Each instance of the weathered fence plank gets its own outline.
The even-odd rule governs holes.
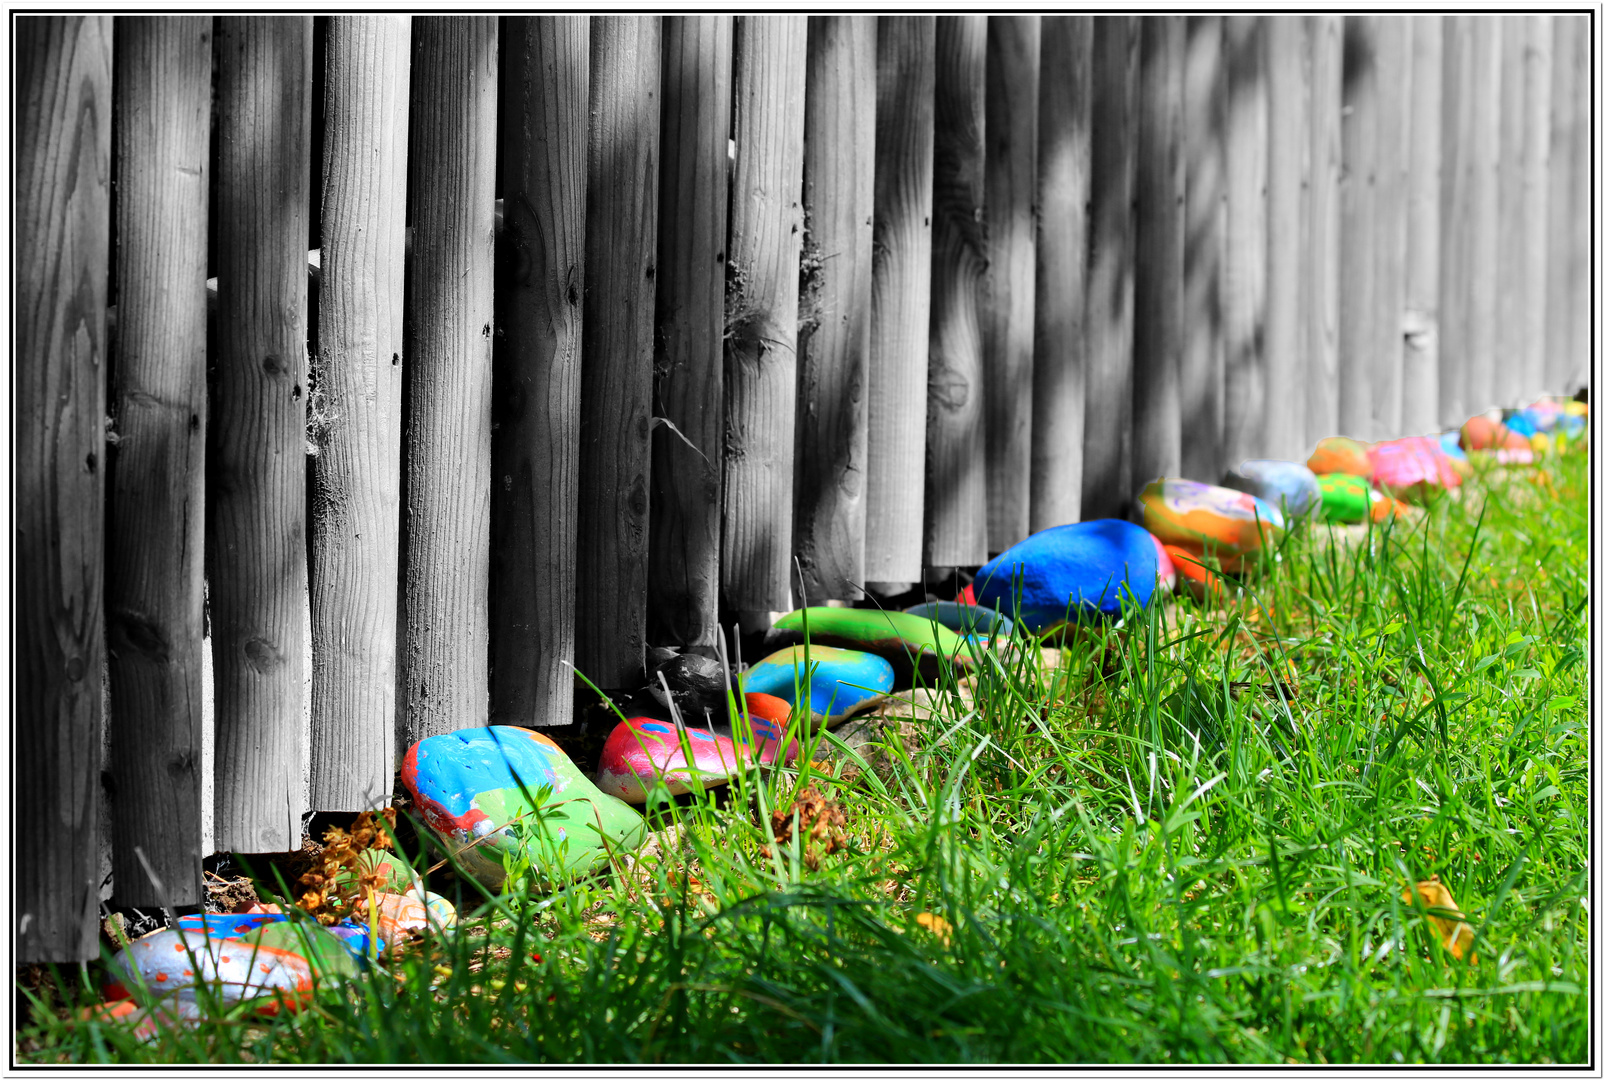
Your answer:
[[[211,17],[123,17],[117,21],[116,148],[119,165],[116,266],[118,326],[113,403],[118,440],[109,450],[105,599],[111,702],[111,770],[116,796],[113,824],[113,882],[119,904],[148,907],[201,902],[203,597],[205,510],[207,234],[211,128],[212,22]],[[141,849],[166,895],[158,891],[134,852]]]
[[[64,17],[23,17],[14,24],[17,103],[15,242],[26,257],[16,259],[16,364],[15,565],[18,680],[15,707],[26,722],[14,724],[17,894],[14,930],[18,962],[90,960],[98,954],[95,911],[99,896],[98,810],[100,799],[103,649],[102,596],[106,269],[109,255],[112,19]]]
[[[1081,512],[1084,519],[1119,516],[1131,495],[1130,442],[1134,288],[1134,235],[1131,206],[1136,140],[1131,136],[1137,108],[1137,78],[1142,20],[1131,16],[1097,16],[1092,63],[1091,234],[1087,269],[1085,418],[1083,435]]]
[[[1030,532],[1080,520],[1086,363],[1086,281],[1091,160],[1091,86],[1093,18],[1085,16],[1045,16],[1041,24],[1042,55],[1050,60],[1041,70],[1039,111],[1035,309],[1033,353],[1030,500]]]
[[[1491,364],[1490,395],[1486,405],[1515,405],[1521,393],[1522,368],[1525,357],[1526,312],[1532,282],[1527,279],[1525,226],[1526,222],[1526,88],[1525,69],[1531,18],[1525,15],[1499,16],[1500,49],[1495,62],[1499,69],[1500,93],[1496,100],[1498,163],[1497,167],[1494,350]]]
[[[401,751],[423,738],[489,723],[489,595],[492,354],[493,350],[498,29],[496,16],[415,18],[414,22],[409,166],[412,242],[405,311],[406,443],[404,506],[405,577],[402,658],[404,695],[398,744]]]
[[[247,853],[291,851],[300,845],[305,780],[306,642],[310,633],[306,538],[307,362],[307,241],[310,214],[311,18],[223,17],[218,42],[219,159],[216,201],[217,359],[209,432],[206,556],[216,693],[214,845],[220,850]]]
[[[1523,71],[1525,114],[1523,121],[1522,231],[1523,237],[1522,257],[1519,261],[1526,289],[1519,367],[1520,381],[1517,395],[1501,403],[1510,406],[1534,399],[1547,389],[1545,375],[1548,348],[1547,335],[1548,202],[1550,185],[1553,42],[1551,14],[1526,15],[1528,38]]]
[[[661,423],[653,434],[648,611],[654,638],[709,651],[718,639],[723,460],[723,352],[726,223],[728,203],[733,17],[726,15],[666,17],[663,22],[661,158],[658,233],[656,396]]]
[[[1591,230],[1584,225],[1591,221],[1591,118],[1587,107],[1591,40],[1585,20],[1571,15],[1552,18],[1552,51],[1550,185],[1548,204],[1548,266],[1546,274],[1546,362],[1543,372],[1544,390],[1557,393],[1573,391],[1589,360],[1591,320]]]
[[[1305,19],[1310,51],[1310,109],[1309,113],[1310,181],[1308,204],[1308,234],[1303,271],[1307,291],[1304,377],[1306,382],[1304,426],[1306,445],[1339,430],[1340,250],[1340,209],[1342,74],[1342,16],[1312,16]]]
[[[798,344],[799,407],[797,413],[795,496],[793,544],[808,601],[859,598],[864,580],[864,501],[867,460],[867,394],[874,195],[873,156],[863,152],[874,140],[876,24],[873,16],[814,16],[809,19],[803,203],[808,224],[803,249]]]
[[[1307,287],[1300,265],[1306,247],[1307,206],[1311,148],[1307,136],[1309,108],[1309,67],[1308,36],[1302,19],[1283,17],[1265,20],[1268,146],[1266,213],[1266,286],[1263,353],[1265,398],[1264,453],[1274,459],[1302,460],[1313,441],[1306,433],[1303,380]]]
[[[865,574],[870,582],[901,585],[920,578],[924,513],[924,453],[927,405],[926,396],[930,311],[934,120],[935,20],[926,16],[881,16],[877,32],[873,264],[870,339],[868,473],[866,489]]]
[[[1228,205],[1226,263],[1223,294],[1226,340],[1224,376],[1224,466],[1265,455],[1265,381],[1263,341],[1267,272],[1268,111],[1263,16],[1233,16],[1226,19],[1228,97],[1226,142]]]
[[[582,306],[585,281],[586,154],[589,107],[589,20],[586,16],[506,17],[500,108],[503,230],[497,242],[495,335],[498,346],[492,406],[491,713],[497,723],[542,726],[570,724],[573,710],[577,528]]]
[[[1473,264],[1475,231],[1474,202],[1476,180],[1474,89],[1479,77],[1475,67],[1474,28],[1477,20],[1464,16],[1448,16],[1443,21],[1443,103],[1440,206],[1439,351],[1438,424],[1457,428],[1471,412],[1471,396],[1467,385],[1472,347],[1472,285],[1477,269]]]
[[[319,333],[319,354],[313,367],[314,402],[328,417],[313,433],[318,447],[312,475],[311,604],[313,643],[311,799],[313,811],[355,811],[388,804],[394,786],[397,622],[399,580],[401,413],[410,22],[409,16],[332,17],[328,29]]]
[[[1186,33],[1185,16],[1148,16],[1142,29],[1137,165],[1135,184],[1136,241],[1133,364],[1131,479],[1138,486],[1158,477],[1179,475],[1181,461],[1180,354],[1183,343],[1185,216],[1185,161],[1181,141]]]
[[[1220,15],[1188,17],[1183,130],[1187,192],[1184,264],[1184,339],[1180,359],[1181,475],[1208,482],[1217,481],[1224,469],[1221,452],[1224,333],[1221,291],[1227,223],[1225,147],[1227,83],[1223,54],[1224,23]]]
[[[976,566],[986,561],[986,447],[983,369],[983,296],[986,267],[985,176],[985,16],[939,16],[936,25],[935,162],[932,236],[931,315],[925,483],[925,566]]]
[[[591,19],[590,58],[591,77],[584,286],[584,362],[582,366],[577,573],[576,667],[602,689],[631,688],[643,681],[650,507],[652,363],[654,343],[660,93],[661,23],[657,16],[605,16]]]
[[[990,551],[999,552],[1029,536],[1034,333],[1036,316],[1038,131],[1042,45],[1041,16],[1022,15],[991,18],[987,26],[985,105],[985,213],[988,247],[987,303],[983,358],[986,455],[987,540]]]
[[[1499,132],[1501,89],[1501,20],[1494,17],[1454,17],[1449,23],[1467,23],[1468,43],[1456,50],[1456,78],[1445,77],[1445,102],[1451,100],[1461,112],[1454,139],[1456,155],[1464,154],[1463,166],[1456,169],[1456,188],[1463,183],[1465,192],[1443,207],[1444,230],[1463,230],[1463,235],[1450,240],[1445,235],[1443,335],[1443,363],[1453,365],[1454,399],[1448,399],[1449,368],[1442,367],[1444,407],[1457,406],[1442,422],[1458,426],[1466,416],[1493,407],[1498,297],[1497,257]],[[1449,274],[1455,279],[1452,293],[1447,286]],[[1455,300],[1451,311],[1447,302],[1451,294]]]
[[[1409,114],[1407,219],[1399,430],[1392,434],[1421,434],[1437,429],[1439,413],[1438,317],[1439,303],[1441,157],[1443,105],[1443,18],[1436,14],[1413,16]]]
[[[1371,355],[1367,368],[1372,385],[1370,397],[1370,439],[1387,439],[1401,436],[1401,390],[1408,225],[1411,71],[1413,17],[1381,16],[1374,19],[1377,103],[1373,244],[1373,273]]]
[[[807,25],[803,16],[744,16],[736,22],[733,125],[735,154],[729,230],[730,289],[726,298],[725,371],[726,440],[722,569],[725,600],[736,612],[786,610],[790,604],[798,278],[803,227],[802,184]]]
[[[1342,178],[1340,182],[1341,215],[1339,379],[1339,433],[1363,440],[1374,439],[1372,399],[1378,315],[1376,299],[1377,195],[1379,160],[1377,130],[1382,109],[1397,109],[1397,101],[1381,101],[1378,89],[1377,16],[1352,14],[1345,17],[1343,41]]]

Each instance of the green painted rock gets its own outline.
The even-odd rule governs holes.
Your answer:
[[[1322,520],[1346,524],[1362,523],[1372,512],[1371,507],[1377,496],[1367,479],[1353,474],[1332,473],[1319,476]]]
[[[811,606],[805,610],[809,640],[814,644],[874,653],[890,662],[899,688],[912,687],[916,670],[925,685],[935,684],[943,656],[956,667],[967,668],[973,661],[962,636],[932,620],[903,612]],[[777,621],[765,637],[765,648],[770,652],[803,642],[803,610],[789,613]]]

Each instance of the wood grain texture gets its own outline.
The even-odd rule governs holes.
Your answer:
[[[330,19],[327,42],[319,350],[312,380],[327,421],[313,430],[318,449],[313,468],[310,587],[313,642],[311,797],[312,811],[356,811],[388,804],[394,786],[400,521],[401,411],[407,157],[411,19],[407,16],[341,16]]]
[[[404,505],[403,695],[396,749],[402,752],[424,738],[489,723],[489,596],[492,356],[493,352],[498,23],[494,16],[414,18],[408,181],[412,234],[405,317],[406,431]]]
[[[109,247],[113,43],[111,17],[68,18],[25,17],[14,23],[16,108],[15,243],[30,256],[15,261],[15,347],[26,362],[16,365],[14,553],[17,673],[15,707],[28,721],[14,726],[17,887],[14,930],[17,962],[85,961],[98,956],[97,925],[103,650],[103,514],[106,284]]]
[[[1263,342],[1267,279],[1268,102],[1266,84],[1264,18],[1256,16],[1230,16],[1226,21],[1228,97],[1226,138],[1228,207],[1226,265],[1222,303],[1225,314],[1226,342],[1224,378],[1224,465],[1228,468],[1244,460],[1265,457],[1266,380]]]
[[[1093,18],[1084,16],[1044,16],[1042,23],[1042,65],[1039,99],[1035,323],[1033,350],[1030,506],[1029,532],[1080,520],[1086,365],[1086,283],[1091,164],[1091,87]]]
[[[217,46],[219,158],[216,204],[217,354],[209,433],[206,557],[216,694],[214,845],[225,852],[281,852],[299,847],[304,806],[307,637],[310,632],[306,547],[307,303],[306,241],[310,214],[311,18],[223,17]]]
[[[1220,15],[1202,15],[1187,18],[1183,132],[1187,191],[1184,264],[1184,340],[1180,357],[1181,475],[1212,483],[1222,475],[1224,332],[1222,298],[1227,223],[1226,140],[1227,75],[1224,60],[1224,21]]]
[[[583,16],[506,18],[500,113],[504,216],[497,247],[491,549],[491,712],[495,723],[535,726],[570,724],[573,709],[580,411],[581,334],[585,280],[586,153],[589,109],[589,20]]]
[[[1343,87],[1341,213],[1339,384],[1338,434],[1364,440],[1377,438],[1372,423],[1373,372],[1378,311],[1376,296],[1378,173],[1380,167],[1377,129],[1382,109],[1397,108],[1397,103],[1380,100],[1377,49],[1377,16],[1356,14],[1345,17],[1343,43]]]
[[[1443,52],[1441,187],[1439,202],[1440,279],[1439,286],[1438,425],[1456,430],[1471,412],[1467,382],[1472,346],[1475,217],[1473,212],[1476,180],[1474,89],[1479,76],[1475,69],[1474,27],[1477,20],[1463,16],[1444,17]]]
[[[581,378],[576,646],[576,667],[599,686],[608,689],[638,686],[643,679],[650,505],[650,428],[656,268],[661,22],[658,17],[592,17],[590,115],[586,223],[584,355]]]
[[[1501,100],[1502,96],[1502,19],[1482,18],[1472,20],[1471,96],[1472,180],[1470,207],[1471,244],[1467,262],[1471,270],[1469,314],[1469,348],[1463,377],[1466,384],[1465,414],[1451,422],[1458,426],[1466,416],[1498,406],[1497,387],[1499,292],[1498,251]]]
[[[1552,61],[1548,235],[1545,311],[1547,358],[1543,373],[1545,389],[1558,393],[1572,392],[1590,364],[1591,230],[1581,227],[1591,214],[1591,117],[1586,107],[1591,45],[1586,22],[1576,16],[1559,16],[1552,19]]]
[[[1266,291],[1264,329],[1265,414],[1264,453],[1275,460],[1302,460],[1319,436],[1306,431],[1303,372],[1307,285],[1301,266],[1306,245],[1305,225],[1311,149],[1308,137],[1309,95],[1309,54],[1306,27],[1299,18],[1270,18],[1265,23],[1266,40],[1269,152],[1267,167]]]
[[[922,16],[881,16],[878,24],[872,294],[870,341],[868,471],[866,490],[865,573],[870,582],[905,582],[920,579],[924,517],[924,452],[927,410],[928,349],[930,328],[931,220],[933,191],[935,18]]]
[[[1378,111],[1376,131],[1373,253],[1374,257],[1370,365],[1370,430],[1374,439],[1388,439],[1403,436],[1401,396],[1408,227],[1409,168],[1412,65],[1412,17],[1380,16],[1375,19]]]
[[[202,684],[207,332],[206,253],[211,120],[212,22],[210,17],[128,17],[117,23],[118,327],[113,410],[119,441],[109,448],[106,569],[106,624],[111,702],[110,759],[116,802],[113,824],[113,882],[118,904],[150,907],[201,903]],[[134,853],[137,845],[166,891],[160,895]]]
[[[858,600],[864,580],[864,522],[868,443],[868,372],[872,291],[874,158],[864,150],[873,144],[876,82],[876,19],[870,16],[818,17],[809,18],[803,202],[808,226],[803,248],[798,349],[798,392],[795,489],[793,548],[800,567],[802,589],[812,604],[828,599]]]
[[[1550,187],[1553,42],[1553,16],[1545,14],[1527,15],[1527,47],[1523,66],[1524,94],[1522,200],[1522,256],[1520,261],[1526,288],[1517,395],[1507,405],[1524,404],[1549,390],[1546,378],[1548,345],[1547,338],[1548,202]]]
[[[1307,289],[1304,378],[1306,382],[1304,423],[1309,443],[1339,430],[1340,249],[1340,209],[1342,74],[1342,16],[1306,16],[1305,23],[1310,49],[1310,109],[1309,114],[1310,182],[1308,205],[1308,237],[1302,271]]]
[[[987,28],[985,94],[985,214],[988,240],[983,365],[986,447],[987,540],[991,552],[1003,551],[1030,535],[1030,490],[1033,407],[1033,359],[1036,319],[1038,132],[1042,51],[1041,17],[1024,15],[990,18]]]
[[[1150,479],[1179,475],[1181,463],[1180,358],[1183,342],[1186,199],[1185,160],[1181,135],[1186,46],[1185,16],[1149,16],[1142,29],[1139,136],[1135,188],[1136,244],[1132,403],[1131,496]]]
[[[1532,283],[1527,277],[1526,252],[1526,86],[1525,70],[1532,17],[1524,15],[1500,15],[1500,50],[1496,62],[1500,70],[1500,94],[1496,102],[1498,158],[1497,181],[1494,351],[1490,368],[1490,405],[1512,407],[1520,403],[1523,364],[1526,356],[1526,315]]]
[[[796,336],[803,220],[802,179],[808,22],[802,16],[748,16],[737,19],[735,34],[733,139],[735,151],[729,222],[730,285],[726,295],[724,512],[722,568],[724,603],[737,610],[788,610],[790,599],[796,396]]]
[[[726,15],[666,17],[663,22],[661,137],[656,306],[656,412],[674,426],[658,425],[653,434],[650,540],[649,614],[651,639],[707,650],[717,642],[722,511],[724,290],[734,18]]]
[[[932,238],[931,317],[925,468],[925,566],[978,566],[988,558],[986,530],[986,447],[983,366],[983,301],[987,235],[985,211],[985,98],[986,16],[939,16],[936,29],[935,152]]]
[[[1095,19],[1092,74],[1091,231],[1087,271],[1086,330],[1087,352],[1082,463],[1081,515],[1087,519],[1120,516],[1131,493],[1130,442],[1133,331],[1135,236],[1131,218],[1139,60],[1142,19],[1130,16],[1099,16]]]
[[[1440,200],[1442,181],[1443,60],[1443,17],[1435,14],[1413,17],[1409,113],[1407,227],[1399,433],[1424,433],[1437,428],[1439,411],[1439,362],[1438,335],[1440,244]]]

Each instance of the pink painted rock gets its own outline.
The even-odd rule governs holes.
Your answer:
[[[732,739],[691,725],[685,728],[683,738],[672,722],[637,716],[622,721],[614,728],[603,747],[596,785],[603,792],[636,805],[646,802],[648,793],[660,780],[672,796],[693,790],[693,777],[699,778],[703,788],[725,785],[741,759]]]
[[[764,693],[750,692],[743,695],[752,735],[750,744],[740,740],[741,728],[736,726],[737,743],[741,748],[750,750],[756,763],[762,765],[773,764],[784,746],[784,764],[788,765],[795,761],[799,750],[800,740],[794,736],[787,742],[784,736],[793,716],[793,706],[782,698]]]
[[[1168,592],[1173,592],[1177,582],[1177,566],[1163,543],[1155,536],[1149,533],[1156,550],[1157,560],[1157,578],[1159,587]]]
[[[1376,488],[1407,501],[1418,501],[1460,485],[1462,478],[1437,440],[1419,435],[1375,444],[1369,449],[1373,469],[1371,481]]]

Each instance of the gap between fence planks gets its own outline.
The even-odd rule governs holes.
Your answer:
[[[498,20],[495,16],[414,18],[408,187],[413,237],[407,282],[405,325],[404,615],[401,654],[403,695],[397,751],[402,752],[424,738],[488,724],[490,492],[498,44]]]
[[[862,596],[868,427],[866,383],[868,377],[875,158],[861,149],[872,144],[875,130],[876,19],[871,16],[812,16],[808,26],[803,202],[807,225],[802,254],[798,340],[798,394],[793,549],[800,568],[801,590],[813,604],[826,599],[856,600]]]
[[[112,818],[112,879],[118,904],[151,908],[200,903],[202,843],[203,603],[207,405],[207,266],[213,42],[211,17],[126,17],[117,21],[116,149],[119,162],[116,265],[118,323],[112,408],[118,438],[108,449],[106,624],[109,665],[111,772],[117,799]],[[133,852],[141,848],[165,893],[159,892]]]
[[[583,16],[506,17],[500,105],[503,230],[497,241],[494,395],[492,405],[491,588],[491,714],[495,723],[529,726],[568,724],[572,715],[580,402],[581,335],[585,273],[586,154],[589,107],[589,19]]]
[[[728,15],[666,17],[663,22],[662,117],[656,304],[656,415],[665,419],[653,432],[648,608],[653,639],[709,651],[717,643],[722,511],[724,289],[734,19]]]

